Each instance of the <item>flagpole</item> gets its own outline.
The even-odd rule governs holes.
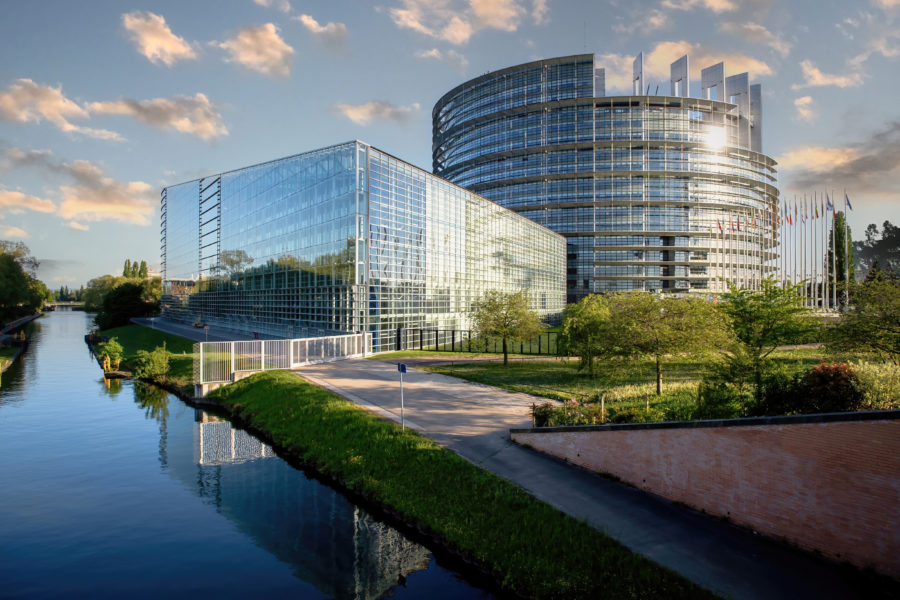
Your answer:
[[[835,233],[836,225],[836,204],[832,204],[832,228],[831,232],[832,244],[830,265],[830,269],[832,274],[832,308],[836,311],[838,307],[837,296],[837,288],[836,237]],[[832,194],[833,202],[836,202],[835,196],[832,188]]]
[[[849,200],[845,190],[844,189],[845,201],[845,216],[844,220],[845,240],[845,277],[846,299],[847,304],[849,307],[850,299],[850,289],[849,268],[850,246],[850,230],[848,220]]]
[[[819,289],[818,280],[818,250],[819,246],[817,237],[816,226],[816,222],[811,222],[812,244],[812,249],[811,258],[813,274],[813,309],[818,310]],[[813,200],[815,219],[819,220],[817,192],[814,190]]]

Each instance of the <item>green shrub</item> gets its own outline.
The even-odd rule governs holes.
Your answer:
[[[848,363],[834,363],[830,364],[823,362],[818,365],[803,375],[800,388],[804,396],[806,406],[809,412],[837,412],[859,410],[863,403],[863,395],[860,389],[857,377]]]
[[[553,416],[554,408],[552,404],[548,402],[539,405],[533,404],[531,409],[533,421],[535,427],[547,427]]]
[[[802,381],[803,373],[798,373],[783,367],[769,371],[763,381],[763,402],[761,406],[751,403],[746,404],[747,414],[753,416],[788,415],[815,411],[811,404],[808,396],[809,392],[804,386]]]
[[[123,347],[117,342],[115,336],[108,341],[99,343],[95,347],[95,354],[101,360],[103,364],[104,371],[114,370],[118,368],[124,353]]]
[[[688,418],[697,419],[721,419],[736,418],[742,416],[746,400],[749,396],[742,395],[735,389],[722,382],[709,383],[701,382],[698,389],[697,404],[693,414]]]
[[[630,423],[640,423],[661,422],[666,420],[665,415],[662,411],[654,407],[649,408],[628,407],[611,412],[610,422],[619,424]]]
[[[850,364],[857,378],[859,389],[863,396],[862,408],[869,410],[883,410],[900,408],[900,366],[892,363],[876,363],[861,361]]]
[[[169,361],[171,353],[166,350],[165,341],[162,347],[156,347],[153,351],[149,352],[145,350],[137,350],[134,362],[134,375],[139,378],[158,378],[165,377],[169,371]]]

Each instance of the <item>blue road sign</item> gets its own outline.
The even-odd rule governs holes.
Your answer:
[[[407,371],[407,366],[405,363],[402,363],[398,364],[398,371],[401,373],[406,373]]]

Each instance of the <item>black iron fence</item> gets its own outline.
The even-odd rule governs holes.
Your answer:
[[[445,352],[503,353],[503,338],[475,336],[470,330],[419,328],[398,328],[396,335],[396,350],[415,350]],[[547,331],[528,341],[520,342],[507,341],[508,352],[512,354],[557,356],[561,354],[559,347],[559,333],[555,331]]]

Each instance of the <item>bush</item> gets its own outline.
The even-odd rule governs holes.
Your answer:
[[[552,404],[548,402],[538,405],[532,404],[531,410],[533,419],[534,427],[547,427],[553,415],[554,409]]]
[[[818,365],[803,375],[800,388],[809,412],[838,412],[858,410],[863,406],[863,397],[857,377],[848,363],[836,363],[830,364],[823,362]]]
[[[666,420],[665,415],[661,410],[653,407],[649,409],[643,408],[630,407],[617,410],[611,414],[610,422],[619,424],[630,423],[640,423],[661,422]]]
[[[745,406],[747,414],[751,416],[766,416],[795,414],[815,411],[810,404],[807,391],[802,382],[803,374],[794,372],[783,367],[779,369],[774,369],[767,373],[763,383],[763,402],[759,406],[749,403]]]
[[[104,371],[117,370],[124,353],[123,347],[117,342],[115,336],[108,341],[100,343],[95,346],[95,354],[102,362]]]
[[[863,396],[862,408],[869,410],[883,410],[900,408],[900,366],[892,363],[875,363],[861,361],[850,364],[856,376],[859,388]]]
[[[134,373],[137,378],[158,378],[165,377],[169,371],[169,361],[171,353],[167,351],[164,343],[162,347],[156,347],[153,351],[149,352],[145,350],[138,350],[134,362]]]
[[[695,419],[721,419],[736,418],[742,416],[746,397],[733,388],[722,382],[710,383],[705,381],[700,383],[698,391],[697,406],[690,418]]]

